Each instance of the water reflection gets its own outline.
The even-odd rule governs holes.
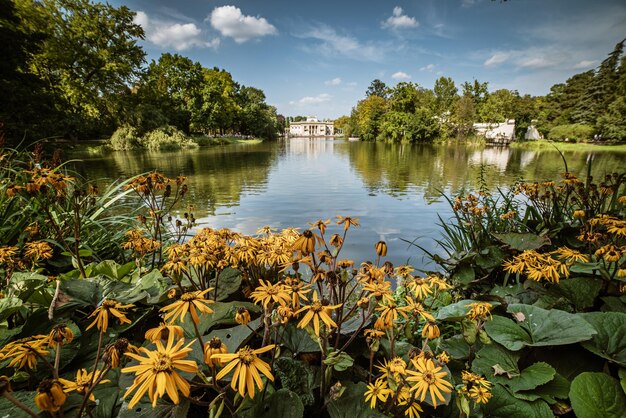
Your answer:
[[[196,217],[203,226],[231,228],[247,234],[255,233],[260,226],[308,228],[308,222],[341,215],[361,218],[362,227],[351,231],[345,256],[361,261],[375,258],[374,243],[382,238],[389,243],[389,259],[396,264],[411,262],[419,268],[426,266],[422,253],[404,241],[419,238],[419,243],[429,250],[435,250],[434,238],[439,238],[439,216],[445,220],[451,215],[448,203],[441,196],[441,191],[449,195],[478,188],[482,181],[488,188],[505,187],[517,179],[538,179],[553,178],[563,171],[563,163],[558,152],[550,150],[532,151],[504,148],[486,148],[456,145],[439,146],[348,142],[325,139],[293,139],[275,143],[219,146],[195,150],[161,153],[113,153],[102,156],[74,155],[85,160],[76,168],[91,178],[126,178],[155,168],[170,176],[187,175],[190,188],[189,202],[196,208]],[[570,171],[584,176],[587,159],[594,157],[593,172],[598,176],[624,168],[625,154],[602,152],[568,152],[566,156]]]

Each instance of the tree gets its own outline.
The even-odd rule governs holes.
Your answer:
[[[435,98],[435,111],[438,116],[441,116],[452,111],[454,103],[458,98],[458,90],[453,80],[449,77],[444,77],[442,76],[436,80],[433,91]]]
[[[506,89],[499,89],[494,92],[489,94],[479,111],[478,118],[481,122],[495,122],[500,123],[512,118],[514,118],[516,103],[519,99],[519,94],[517,91],[513,91]]]
[[[374,79],[371,83],[366,92],[366,97],[369,97],[373,95],[383,98],[387,98],[388,94],[388,89],[385,83],[378,79]]]
[[[380,132],[380,123],[382,117],[386,111],[387,104],[385,99],[377,95],[373,94],[359,102],[354,112],[355,121],[358,134],[362,140],[375,140],[378,136]]]
[[[29,52],[25,68],[45,83],[46,88],[54,97],[55,105],[62,115],[62,119],[58,121],[58,133],[74,137],[100,134],[103,128],[111,130],[116,121],[119,109],[119,99],[137,80],[145,54],[136,41],[144,37],[143,29],[133,22],[135,13],[124,6],[118,8],[102,3],[92,3],[88,0],[15,0],[16,12],[21,18],[21,29],[28,35],[39,33],[43,35],[37,49]]]
[[[265,95],[262,90],[252,87],[246,87],[244,86],[239,89],[237,96],[238,105],[240,109],[237,124],[240,134],[257,136],[271,139],[276,137],[276,132],[283,132],[284,128],[280,126],[277,115],[275,113],[275,109],[265,103]]]
[[[473,124],[476,118],[476,107],[471,96],[464,95],[456,102],[452,118],[455,128],[455,132],[458,137],[464,138],[470,135],[473,131]]]
[[[235,99],[237,86],[234,82],[230,73],[224,70],[214,68],[212,69],[203,69],[203,78],[200,90],[200,106],[195,106],[191,116],[191,122],[190,126],[192,131],[207,133],[219,133],[224,134],[228,130],[233,128],[237,113],[242,109]]]

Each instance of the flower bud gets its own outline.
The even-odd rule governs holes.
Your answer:
[[[380,241],[375,244],[375,248],[376,252],[379,257],[385,257],[387,254],[387,245],[385,241]]]

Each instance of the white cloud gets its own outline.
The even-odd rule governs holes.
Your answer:
[[[325,84],[329,86],[337,86],[341,84],[342,82],[341,78],[337,77],[330,80],[325,81]]]
[[[164,48],[173,48],[177,50],[184,50],[195,47],[203,47],[214,48],[218,46],[220,42],[218,37],[209,41],[205,40],[201,29],[197,27],[195,23],[179,23],[167,22],[150,19],[146,13],[142,11],[138,11],[135,16],[133,21],[144,29],[147,41]]]
[[[432,64],[429,64],[420,68],[420,71],[424,71],[431,72],[435,69],[436,66],[435,65],[431,63]]]
[[[396,80],[407,80],[411,79],[411,76],[404,72],[401,71],[394,73],[391,77]]]
[[[496,52],[489,58],[484,62],[484,66],[489,67],[498,65],[503,63],[507,61],[510,57],[510,53],[502,52]]]
[[[404,14],[402,7],[396,6],[393,10],[392,15],[387,19],[380,24],[384,28],[398,29],[413,28],[418,27],[419,23],[414,17],[410,17]]]
[[[308,105],[316,105],[328,102],[333,98],[330,94],[323,93],[316,96],[306,96],[296,101],[290,101],[289,104],[294,105],[301,105],[299,106]]]
[[[329,26],[323,24],[312,28],[306,32],[295,35],[301,38],[311,38],[321,42],[313,47],[305,47],[306,51],[311,51],[317,54],[321,53],[328,56],[342,56],[353,59],[363,61],[367,61],[380,62],[384,60],[385,53],[391,49],[391,45],[386,45],[369,42],[364,43],[349,35],[342,35]]]
[[[598,63],[598,61],[594,60],[582,60],[573,66],[574,69],[585,69],[595,67]]]
[[[212,27],[217,30],[224,36],[233,38],[238,43],[242,43],[252,39],[269,35],[274,35],[278,33],[277,29],[264,18],[243,15],[241,9],[234,6],[228,5],[226,6],[216,7],[207,18],[210,22]]]
[[[473,6],[476,2],[476,0],[462,0],[461,2],[461,6],[464,8],[468,8]]]

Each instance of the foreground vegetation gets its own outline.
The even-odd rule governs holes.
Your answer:
[[[276,231],[265,225],[252,237],[225,229],[196,229],[192,211],[176,218],[173,211],[189,192],[184,177],[169,179],[156,172],[140,175],[102,192],[65,170],[56,156],[46,159],[40,147],[29,153],[3,148],[0,205],[2,219],[0,327],[0,407],[11,416],[68,416],[118,417],[150,415],[179,417],[200,415],[219,416],[438,416],[547,417],[563,415],[621,417],[626,407],[625,382],[626,265],[625,174],[610,175],[599,181],[577,178],[565,170],[561,180],[521,183],[496,197],[483,190],[450,199],[454,219],[442,219],[441,254],[428,254],[440,267],[439,271],[419,272],[407,265],[395,266],[385,261],[387,249],[385,242],[372,243],[372,254],[363,254],[364,262],[341,258],[342,249],[361,220],[350,217],[314,221],[301,232],[296,228]]]

